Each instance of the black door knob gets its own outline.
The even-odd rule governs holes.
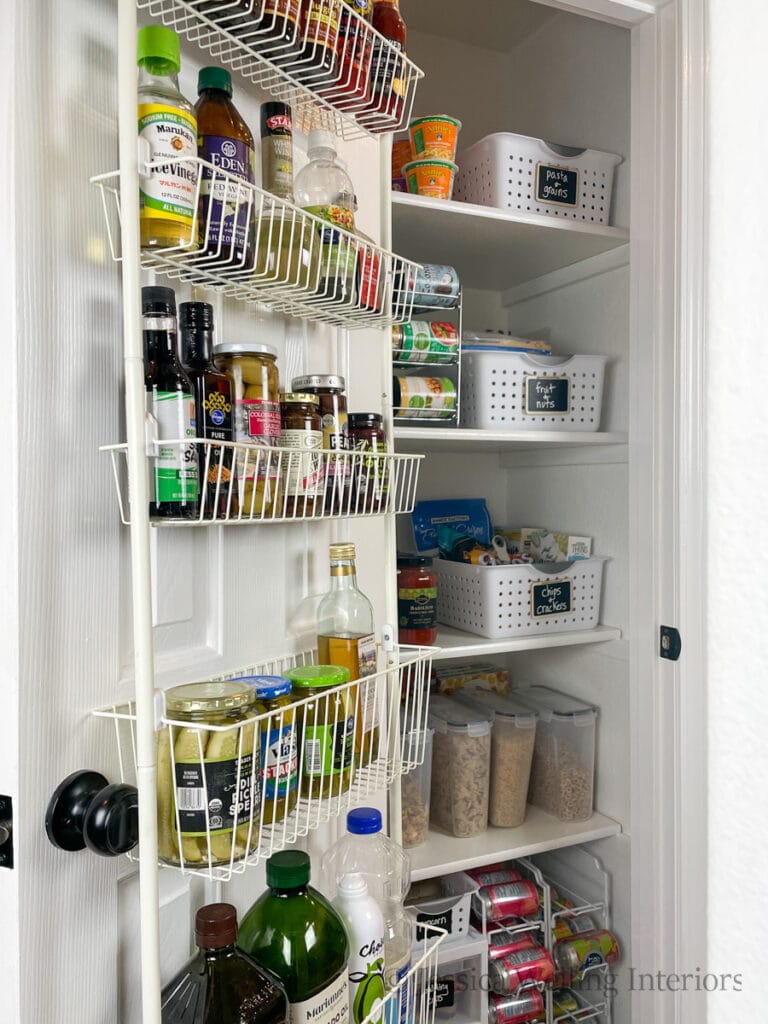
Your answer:
[[[45,822],[46,832],[51,843],[58,848],[72,852],[87,848],[102,856],[116,856],[129,851],[138,844],[138,795],[135,787],[125,784],[110,784],[104,776],[94,771],[82,770],[69,775],[57,788],[48,805]]]

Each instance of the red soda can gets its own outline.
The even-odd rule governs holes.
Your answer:
[[[488,1018],[489,1024],[526,1024],[540,1016],[544,1011],[544,999],[542,993],[535,989],[531,989],[517,995],[509,996],[502,996],[494,994],[489,995]]]
[[[523,876],[516,869],[510,868],[495,868],[493,865],[485,868],[473,868],[465,872],[471,878],[481,887],[498,884],[514,882],[522,880]]]
[[[488,929],[489,949],[489,958],[493,960],[501,958],[525,948],[531,948],[536,945],[531,932],[513,932],[503,926],[493,925]]]
[[[487,886],[472,895],[472,909],[481,920],[484,913],[486,921],[497,921],[512,917],[519,917],[536,913],[539,907],[539,896],[536,884],[524,879],[518,881]]]
[[[523,983],[531,981],[546,983],[553,980],[555,972],[554,963],[550,954],[545,948],[535,946],[514,952],[505,957],[494,960],[489,964],[490,987],[493,992],[503,995],[514,993]]]

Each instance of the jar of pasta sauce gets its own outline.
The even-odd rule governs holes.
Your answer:
[[[357,413],[349,415],[350,445],[354,452],[352,467],[353,477],[352,486],[353,490],[351,511],[359,513],[386,511],[389,482],[385,456],[387,448],[382,416],[374,413]]]
[[[322,506],[324,494],[323,460],[321,450],[323,439],[318,396],[308,393],[285,393],[281,397],[281,423],[280,446],[291,451],[283,455],[282,475],[285,490],[284,511],[287,516],[312,516],[315,512],[315,505]]]
[[[351,461],[347,454],[350,444],[344,376],[314,374],[294,378],[291,385],[294,391],[310,393],[318,396],[323,438],[322,449],[338,454],[326,455],[325,510],[332,514],[342,513],[345,509],[349,498],[349,489],[351,478]]]
[[[426,556],[398,553],[397,560],[398,605],[398,641],[405,644],[430,645],[435,643],[437,636],[437,576],[432,569],[432,558]]]

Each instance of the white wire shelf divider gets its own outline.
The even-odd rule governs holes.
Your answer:
[[[294,448],[264,447],[249,443],[188,439],[159,440],[150,437],[146,450],[151,495],[155,460],[161,457],[180,465],[197,465],[197,484],[183,484],[189,495],[183,515],[176,507],[150,505],[151,523],[155,526],[243,525],[363,517],[413,511],[423,455],[403,455],[365,451],[298,450]],[[130,503],[127,468],[127,444],[103,445],[100,450],[110,455],[120,515],[123,524],[130,525]]]
[[[444,930],[431,925],[419,925],[419,938],[414,941],[412,948],[411,965],[396,986],[386,993],[381,1003],[377,1003],[360,1024],[377,1024],[382,1021],[407,1021],[413,1024],[434,1024],[437,1002],[434,997],[438,976],[440,946],[446,937]]]
[[[224,881],[278,851],[389,786],[396,779],[424,762],[430,668],[435,647],[399,646],[391,656],[395,663],[363,678],[314,692],[282,707],[216,723],[166,713],[164,691],[157,691],[158,795],[159,860],[186,873]],[[121,781],[136,785],[136,716],[134,702],[98,708],[92,714],[113,721]],[[249,666],[221,678],[281,674],[290,668],[317,663],[317,651],[311,650]]]
[[[378,32],[342,0],[322,0],[321,19],[304,18],[311,4],[294,0],[137,0],[137,5],[221,63],[274,98],[291,106],[296,125],[305,131],[320,127],[348,140],[406,129],[411,119],[416,89],[424,73],[396,46]],[[321,7],[319,0],[312,0],[312,7]]]
[[[189,226],[174,227],[173,245],[141,248],[142,268],[212,290],[239,301],[265,303],[277,312],[350,329],[382,328],[411,319],[414,294],[408,287],[419,266],[348,231],[347,211],[338,207],[338,222],[331,223],[224,171],[196,156],[178,160],[174,166],[178,173],[184,172],[190,184]],[[110,172],[90,179],[100,192],[111,256],[114,261],[122,261],[119,172]],[[157,160],[140,166],[140,180],[152,171],[168,165]]]

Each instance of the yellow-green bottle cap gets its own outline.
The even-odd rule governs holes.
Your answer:
[[[297,667],[287,671],[285,675],[291,681],[293,688],[328,687],[343,684],[349,680],[349,670],[345,667],[330,665],[308,665]]]
[[[137,46],[137,60],[139,64],[148,59],[162,60],[167,63],[177,74],[180,69],[180,54],[179,37],[173,30],[159,25],[150,25],[141,28],[138,33]]]

